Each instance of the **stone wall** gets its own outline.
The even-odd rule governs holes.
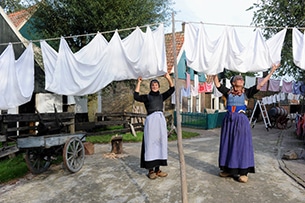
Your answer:
[[[127,81],[114,82],[116,84],[103,89],[102,94],[102,112],[108,113],[115,112],[121,112],[125,111],[128,112],[132,112],[134,106],[138,106],[143,112],[141,113],[146,113],[143,103],[138,102],[133,99],[133,95],[137,80],[126,82]],[[140,89],[140,94],[147,94],[150,90],[149,85],[151,80],[143,80]],[[157,78],[160,83],[160,91],[161,93],[167,90],[169,86],[167,80],[163,77]],[[165,101],[165,111],[172,110],[175,108],[171,103],[171,99],[170,98]]]

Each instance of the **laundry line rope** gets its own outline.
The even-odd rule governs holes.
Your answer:
[[[107,34],[117,32],[115,31],[119,32],[131,30],[135,30],[137,27],[140,28],[144,28],[148,26],[153,26],[162,24],[162,22],[160,23],[147,24],[145,25],[139,26],[127,28],[111,30],[112,31],[106,31],[102,32],[98,31],[97,33],[91,33],[76,35],[64,36],[63,38],[68,39],[72,38],[76,38],[86,36],[93,36],[99,33],[102,34]],[[5,45],[6,46],[10,44],[14,45],[15,44],[21,44],[30,42],[34,42],[49,41],[60,40],[61,38],[62,37],[56,37],[52,38],[42,39],[34,40],[30,40],[18,42],[0,43],[0,47],[1,46]]]
[[[253,28],[274,29],[290,29],[297,28],[301,30],[305,30],[305,27],[294,27],[274,26],[261,26],[245,25],[227,24],[217,23],[213,23],[198,21],[191,21],[175,20],[175,22],[187,23],[198,24],[202,24],[215,26],[230,27],[234,27]],[[137,27],[142,28],[149,26],[159,25],[160,24],[165,23],[163,22],[160,23],[156,23],[133,27],[121,29],[117,29],[109,31],[99,32],[99,31],[96,33],[90,33],[77,35],[74,35],[62,37],[66,39],[72,38],[76,38],[86,36],[90,36],[95,35],[98,33],[105,34],[113,33],[116,31],[120,32],[125,31],[136,29]],[[50,41],[59,40],[61,39],[61,37],[55,37],[53,38],[42,39],[34,40],[28,40],[31,42]],[[5,45],[6,46],[10,44],[19,44],[28,43],[28,41],[23,41],[19,42],[14,42],[4,43],[0,43],[0,47],[1,46]]]
[[[305,27],[301,27],[295,26],[296,27],[274,26],[262,26],[246,25],[241,25],[227,24],[215,23],[211,23],[199,21],[190,21],[176,20],[175,22],[187,23],[198,24],[203,24],[208,25],[219,26],[226,27],[224,26],[233,27],[239,27],[250,28],[254,28],[271,29],[290,29],[297,28],[301,30],[305,30]]]

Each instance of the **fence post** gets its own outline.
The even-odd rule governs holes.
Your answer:
[[[74,124],[69,125],[69,131],[71,134],[75,133],[75,104],[72,104],[68,106],[68,112],[73,112],[74,113],[74,117],[69,121]]]

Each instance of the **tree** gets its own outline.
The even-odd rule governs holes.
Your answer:
[[[84,0],[80,1],[72,0],[41,0],[36,0],[38,7],[33,17],[37,20],[33,21],[32,25],[35,30],[41,33],[43,38],[53,38],[63,36],[70,36],[83,35],[101,32],[112,31],[116,29],[132,28],[133,27],[163,22],[168,22],[172,10],[171,5],[173,4],[172,0],[99,0]],[[67,39],[70,46],[75,51],[87,44],[94,36],[85,36],[69,39]],[[127,36],[131,31],[131,30],[119,32],[121,37]],[[103,34],[109,41],[113,33]]]
[[[161,23],[169,22],[172,10],[171,5],[173,4],[172,0],[90,0],[83,0],[79,1],[75,0],[36,0],[36,10],[32,17],[32,25],[33,34],[41,39],[58,38],[61,36],[67,37],[72,36],[78,36],[66,39],[71,49],[75,52],[85,46],[96,35],[93,33],[101,32],[106,39],[110,40],[113,35],[112,31],[125,29],[125,31],[119,31],[121,38],[125,37],[135,29],[126,29],[127,28],[134,28],[137,26],[149,25]],[[94,115],[97,110],[96,94],[88,95],[88,116],[90,121],[94,121]],[[103,96],[113,97],[114,100],[116,96],[116,87],[118,82],[113,82],[106,87],[102,91]],[[58,49],[59,40],[47,41],[54,49]],[[134,81],[122,81],[125,85],[130,87],[130,89],[134,89]],[[41,33],[41,36],[37,36],[37,33]],[[110,31],[108,34],[104,33]]]
[[[0,2],[0,6],[3,8],[6,13],[11,13],[25,8],[26,6],[27,5],[23,4],[22,0],[1,0]]]
[[[258,27],[266,27],[262,31],[263,35],[268,39],[276,33],[280,31],[285,27],[288,28],[283,46],[282,53],[282,57],[281,66],[276,74],[279,76],[287,75],[292,76],[296,79],[304,79],[304,72],[293,63],[292,44],[292,27],[305,27],[305,0],[261,0],[254,4],[247,10],[254,10],[254,14],[252,24]]]

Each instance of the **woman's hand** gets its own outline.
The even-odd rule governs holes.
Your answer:
[[[142,76],[139,76],[137,80],[138,80],[139,83],[142,82]]]
[[[167,80],[168,79],[170,78],[170,74],[167,72],[168,73],[164,74],[164,76]]]
[[[174,86],[173,82],[169,73],[167,72],[164,76],[167,80],[169,84],[170,87],[173,87]]]
[[[272,67],[271,72],[275,72],[277,68],[279,68],[281,64],[273,64]]]
[[[280,67],[280,64],[273,64],[271,70],[267,76],[258,84],[257,85],[257,89],[260,90],[266,83],[270,78],[274,72],[275,72],[278,67]]]
[[[140,91],[140,87],[142,80],[142,76],[139,76],[137,80],[137,84],[135,88],[135,92],[139,92]]]

